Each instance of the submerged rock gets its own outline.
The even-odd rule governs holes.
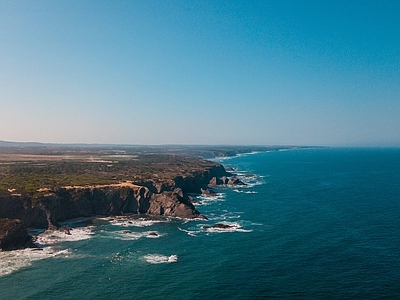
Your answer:
[[[208,229],[226,229],[237,228],[237,226],[224,224],[220,223],[217,223],[211,226],[209,226],[207,225],[203,226],[203,229],[207,230]]]

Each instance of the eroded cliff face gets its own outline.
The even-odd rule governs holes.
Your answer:
[[[34,197],[30,197],[19,195],[13,195],[0,197],[0,218],[20,219],[27,227],[42,228],[52,228],[59,227],[59,222],[72,218],[101,215],[144,214],[184,218],[204,218],[195,208],[189,199],[188,194],[193,193],[201,193],[213,177],[221,177],[227,174],[223,166],[216,165],[201,172],[195,172],[190,176],[183,177],[179,176],[161,183],[145,182],[126,182],[118,184],[86,187],[65,187],[52,190],[47,190]]]

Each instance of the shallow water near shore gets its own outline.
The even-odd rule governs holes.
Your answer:
[[[400,149],[303,149],[287,151],[258,153],[219,160],[227,167],[232,167],[248,185],[243,187],[219,188],[217,197],[199,197],[197,207],[209,220],[150,219],[138,217],[96,219],[88,225],[77,222],[69,224],[73,227],[70,235],[58,232],[38,233],[38,242],[44,250],[26,250],[0,253],[0,293],[2,299],[226,299],[258,299],[262,298],[303,299],[352,299],[399,298],[400,285]],[[226,228],[203,228],[217,223],[230,225]]]

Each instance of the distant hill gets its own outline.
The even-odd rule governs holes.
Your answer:
[[[0,147],[56,147],[60,148],[65,147],[63,148],[80,147],[84,148],[97,147],[124,147],[125,145],[103,144],[96,144],[74,143],[69,144],[57,143],[52,143],[30,142],[13,142],[0,140]]]
[[[0,153],[17,154],[63,155],[84,155],[91,154],[95,155],[106,154],[121,154],[121,152],[127,155],[150,154],[162,154],[185,155],[200,157],[209,159],[221,156],[234,156],[238,154],[245,153],[269,151],[275,151],[285,149],[310,148],[307,146],[272,146],[250,145],[246,146],[242,145],[157,145],[140,145],[118,144],[73,144],[51,143],[29,142],[13,142],[0,140]]]
[[[37,147],[44,146],[47,145],[42,143],[36,142],[13,142],[0,140],[0,147]]]

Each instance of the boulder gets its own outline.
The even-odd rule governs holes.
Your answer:
[[[0,250],[7,251],[21,249],[29,247],[34,247],[32,237],[28,233],[27,228],[20,220],[16,219],[10,219],[4,218],[0,220]]]

